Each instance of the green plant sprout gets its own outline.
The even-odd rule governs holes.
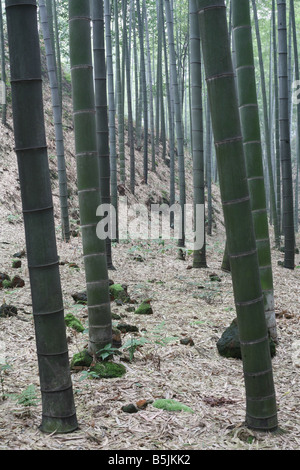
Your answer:
[[[134,354],[137,349],[141,346],[150,341],[147,338],[143,337],[139,338],[131,338],[120,348],[123,350],[128,351],[129,355],[129,359],[131,363],[134,358]]]
[[[118,355],[122,355],[122,352],[117,348],[111,347],[113,346],[109,343],[101,349],[102,350],[97,351],[97,357],[101,359],[103,361],[107,359],[109,357],[115,354]]]
[[[35,406],[37,406],[38,403],[38,399],[36,391],[36,387],[32,384],[31,383],[28,387],[19,394],[13,395],[12,396],[16,401],[17,399],[17,403],[26,407]]]

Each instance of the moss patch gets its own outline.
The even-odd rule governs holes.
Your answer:
[[[139,314],[146,315],[153,314],[153,311],[149,301],[143,301],[135,311],[135,314]]]
[[[71,368],[80,367],[90,367],[91,364],[93,359],[89,354],[87,350],[84,350],[80,352],[75,354],[74,355],[71,362]]]
[[[79,332],[83,332],[85,328],[84,327],[82,324],[73,314],[70,313],[65,316],[65,322],[66,326],[72,328],[77,331]]]
[[[126,291],[122,286],[121,284],[111,284],[109,288],[110,292],[111,300],[122,300],[120,301],[125,302],[129,299]]]
[[[189,407],[177,401],[170,399],[157,399],[153,404],[154,408],[162,409],[168,411],[183,411],[193,413],[195,412]]]
[[[126,369],[124,365],[115,363],[113,362],[108,362],[102,361],[104,362],[99,362],[93,366],[90,370],[98,375],[99,378],[115,378],[123,376],[126,372]]]

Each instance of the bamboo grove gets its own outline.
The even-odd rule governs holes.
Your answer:
[[[212,233],[212,183],[219,184],[226,232],[223,265],[231,274],[241,346],[246,397],[246,425],[253,429],[272,431],[278,427],[275,389],[269,345],[269,336],[277,343],[271,252],[272,245],[285,251],[282,269],[295,269],[295,234],[298,230],[298,203],[300,131],[300,108],[295,106],[295,85],[299,79],[296,13],[293,0],[269,0],[263,12],[270,18],[269,31],[260,31],[259,10],[256,0],[191,0],[184,2],[173,0],[68,0],[6,0],[0,26],[2,84],[6,82],[3,25],[7,26],[15,142],[21,189],[43,407],[42,432],[70,432],[77,428],[69,364],[54,226],[53,209],[44,127],[40,52],[41,42],[45,48],[52,101],[60,200],[62,237],[66,244],[70,238],[67,179],[63,135],[63,73],[69,67],[71,77],[77,181],[82,245],[87,293],[89,332],[88,354],[96,360],[98,351],[113,340],[109,292],[109,271],[114,269],[113,243],[119,243],[119,218],[110,227],[110,236],[104,241],[97,236],[96,227],[102,214],[96,213],[100,203],[112,205],[117,215],[120,188],[136,193],[136,151],[143,151],[143,185],[149,185],[149,172],[156,172],[157,159],[162,159],[169,171],[169,201],[172,206],[176,201],[182,210],[177,245],[179,259],[185,259],[186,166],[192,165],[194,215],[198,204],[205,206],[204,245],[193,252],[193,268],[199,269],[207,267],[206,237]],[[266,35],[269,39],[269,73],[265,64]],[[6,123],[7,101],[2,106],[2,122]],[[49,293],[49,285],[55,286],[55,297]],[[126,168],[126,146],[130,157]],[[173,229],[175,221],[171,215],[170,222]]]

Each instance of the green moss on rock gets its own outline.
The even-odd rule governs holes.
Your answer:
[[[170,399],[157,399],[153,404],[154,408],[162,409],[168,411],[183,411],[193,413],[195,412],[189,407],[177,401]]]
[[[122,376],[126,373],[126,369],[124,365],[112,362],[108,362],[104,361],[103,362],[99,362],[92,367],[91,366],[91,371],[96,373],[99,377],[100,378],[117,378]]]
[[[22,264],[22,261],[19,259],[14,259],[12,262],[12,268],[20,268]]]
[[[71,369],[75,367],[90,367],[90,364],[91,366],[93,360],[92,355],[91,357],[85,348],[84,350],[79,352],[79,353],[74,354],[74,355],[71,362]]]
[[[126,302],[128,299],[128,295],[126,291],[121,284],[111,284],[109,288],[110,292],[111,300],[121,300],[122,302]]]
[[[65,322],[66,326],[74,329],[79,332],[83,332],[85,328],[84,327],[82,324],[73,314],[70,313],[65,316]]]
[[[71,362],[71,368],[78,367],[90,367],[91,364],[93,359],[89,354],[87,350],[84,350],[80,352],[75,354],[74,355]]]
[[[143,301],[135,311],[135,314],[139,314],[146,315],[153,314],[153,311],[149,301]]]

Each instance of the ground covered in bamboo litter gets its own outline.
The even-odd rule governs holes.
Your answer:
[[[124,323],[137,326],[139,332],[122,334],[122,343],[130,339],[147,338],[147,342],[135,351],[131,362],[123,362],[127,371],[123,377],[111,379],[90,379],[81,371],[72,372],[72,377],[79,429],[68,435],[46,435],[40,432],[41,410],[29,281],[25,257],[21,267],[14,270],[10,268],[12,255],[24,247],[22,222],[7,224],[1,234],[1,265],[11,274],[16,271],[25,282],[25,287],[1,290],[2,300],[17,307],[17,315],[0,319],[0,333],[2,362],[10,368],[1,367],[1,398],[0,403],[0,449],[42,449],[61,450],[100,449],[145,450],[298,449],[300,436],[299,408],[300,396],[300,363],[296,353],[299,348],[299,306],[298,269],[290,272],[276,265],[283,255],[273,252],[273,263],[276,309],[280,341],[273,363],[281,433],[272,434],[256,433],[244,427],[245,409],[245,397],[241,361],[237,359],[225,359],[218,354],[216,343],[235,315],[230,274],[221,271],[223,244],[216,235],[209,237],[207,251],[208,269],[190,269],[192,260],[189,254],[185,262],[176,259],[176,245],[171,241],[164,245],[153,242],[124,242],[113,247],[113,257],[116,270],[108,273],[115,283],[127,284],[129,296],[139,302],[150,298],[153,314],[140,316],[128,310],[128,304],[111,303],[112,312],[121,318],[113,324]],[[84,273],[81,255],[81,237],[73,237],[69,244],[62,243],[58,235],[58,249],[61,260],[67,262],[60,267],[64,298],[65,314],[72,313],[87,327],[87,307],[73,302],[72,293],[84,290]],[[67,327],[70,358],[87,344],[88,334]],[[153,402],[160,398],[173,399],[191,408],[193,413],[182,411],[165,411],[154,407]],[[25,406],[20,397],[29,386],[35,390],[37,401]],[[145,399],[147,406],[135,413],[126,413],[121,408],[129,404],[135,404]],[[219,281],[211,281],[211,273],[217,274]],[[192,339],[186,344],[181,344],[181,339]],[[115,362],[121,361],[121,357],[116,357]]]

